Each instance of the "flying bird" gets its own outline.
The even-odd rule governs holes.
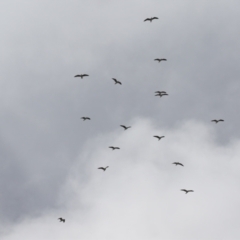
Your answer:
[[[223,119],[219,119],[219,120],[214,119],[214,120],[211,121],[216,123],[220,122],[223,122],[224,120]]]
[[[147,18],[143,21],[145,22],[146,21],[150,21],[151,22],[155,19],[159,19],[157,17],[153,17],[151,18]]]
[[[61,220],[59,221],[65,223],[65,219],[64,219],[60,217],[60,218],[57,219]]]
[[[184,166],[183,164],[178,162],[174,162],[173,165],[174,163],[177,167],[177,165]]]
[[[154,136],[156,139],[157,137],[159,141],[160,140],[166,136],[160,136],[162,137],[158,136]]]
[[[76,75],[73,77],[80,77],[82,80],[82,78],[90,75],[87,74],[79,74],[81,75]]]
[[[158,61],[160,63],[162,61],[166,61],[168,60],[164,58],[158,59],[160,58],[156,58],[155,60],[154,58],[154,61]]]
[[[122,83],[116,79],[115,78],[111,78],[115,81],[115,84],[119,84],[122,85]]]
[[[113,149],[111,150],[119,149],[121,148],[117,147],[110,146],[109,148]]]
[[[195,192],[192,190],[181,189],[181,191],[183,191],[187,194],[189,192]]]
[[[127,127],[124,125],[119,125],[125,129],[123,130],[128,130],[126,129],[131,128],[131,126]]]
[[[100,169],[104,171],[106,171],[106,170],[109,166],[104,167],[106,168],[102,167],[97,168]]]
[[[88,120],[92,120],[88,117],[84,117],[80,118],[84,120],[82,121]]]
[[[158,93],[154,96],[160,96],[160,97],[169,95],[166,93]]]

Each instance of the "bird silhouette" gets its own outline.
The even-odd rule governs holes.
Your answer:
[[[60,217],[60,218],[57,219],[61,220],[59,221],[65,223],[65,219],[64,219]]]
[[[82,121],[88,120],[92,120],[88,117],[84,117],[80,118],[84,120]]]
[[[159,19],[157,17],[153,17],[151,18],[147,18],[143,21],[145,22],[146,21],[150,21],[151,22],[155,19]]]
[[[167,92],[165,91],[156,91],[155,93],[159,94],[163,94]]]
[[[159,141],[160,140],[166,136],[160,136],[162,137],[158,136],[154,136],[156,139],[157,137]]]
[[[122,85],[122,83],[116,79],[115,78],[111,78],[115,81],[115,84],[119,84]]]
[[[158,59],[160,58],[156,58],[155,60],[154,58],[154,61],[158,61],[160,63],[162,61],[166,61],[168,60],[164,58]]]
[[[119,149],[121,148],[117,147],[110,146],[109,148],[113,149],[111,150]]]
[[[211,121],[216,123],[220,122],[223,122],[224,120],[223,119],[219,119],[219,120],[214,119],[214,120]]]
[[[102,167],[97,168],[100,169],[104,171],[106,171],[106,170],[109,166],[104,167],[106,168]]]
[[[79,74],[81,75],[76,75],[73,77],[80,77],[82,80],[82,78],[90,75],[87,74]]]
[[[119,125],[125,129],[123,130],[128,130],[126,129],[131,128],[131,126],[127,127],[124,125]]]
[[[195,192],[192,190],[181,189],[181,191],[183,191],[187,194],[189,192]]]
[[[156,96],[160,96],[160,97],[169,95],[166,93],[158,93],[154,95]]]
[[[183,164],[178,162],[174,162],[173,165],[174,163],[177,167],[177,165],[184,166]]]

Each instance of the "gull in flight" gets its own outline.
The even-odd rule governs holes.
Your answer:
[[[153,136],[156,138],[158,138],[158,141],[165,137],[166,136],[160,136],[162,137],[158,136]]]
[[[166,61],[168,60],[164,58],[158,59],[160,58],[156,58],[155,60],[154,58],[154,61],[158,61],[160,63],[162,61]]]
[[[156,17],[150,17],[152,18],[147,18],[143,21],[145,22],[146,21],[150,21],[151,22],[155,19],[159,19]]]
[[[131,126],[127,127],[124,125],[119,125],[125,129],[123,130],[126,130],[130,128],[131,128]]]
[[[60,218],[57,219],[61,220],[59,221],[65,223],[65,219],[64,219],[60,217]]]
[[[223,119],[219,119],[219,120],[214,119],[214,120],[211,121],[216,123],[220,122],[223,122],[224,120]]]
[[[180,165],[181,166],[185,166],[183,164],[178,162],[176,162],[172,163],[176,165],[174,166]]]
[[[111,150],[119,149],[121,148],[117,147],[110,146],[109,148],[113,149]]]
[[[115,81],[115,84],[119,84],[122,85],[122,83],[116,79],[115,78],[111,78]]]
[[[82,79],[84,77],[90,76],[87,74],[79,74],[81,75],[76,75],[73,77],[80,77]]]
[[[83,117],[80,119],[83,119],[83,121],[87,120],[91,120],[90,119],[89,117]]]
[[[109,166],[104,167],[106,168],[102,167],[97,168],[100,169],[104,171],[106,171],[106,170]]]

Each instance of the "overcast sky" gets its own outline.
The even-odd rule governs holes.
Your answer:
[[[0,48],[0,129],[1,133],[0,144],[0,235],[3,240],[40,239],[131,240],[163,239],[176,240],[227,240],[240,239],[240,192],[239,188],[240,178],[240,112],[239,53],[240,5],[237,0],[224,1],[220,0],[180,0],[124,0],[120,1],[98,0],[39,1],[35,0],[11,0],[0,2],[0,25],[1,29]],[[161,98],[153,96],[155,91],[166,91],[169,95]],[[76,74],[90,74],[85,79],[73,78]],[[151,23],[143,20],[155,16],[159,18]],[[193,193],[180,192],[182,188],[193,189]],[[211,120],[221,118],[226,121],[215,124]],[[157,63],[154,58],[167,58],[165,62]],[[120,124],[131,126],[126,132],[121,128]],[[81,121],[82,116],[89,116],[92,121]],[[182,162],[184,167],[172,165],[174,161]],[[64,224],[58,222],[58,216],[67,219]],[[119,146],[120,150],[112,151],[108,146]],[[115,85],[112,78],[118,79],[123,85]],[[160,142],[153,135],[166,136]],[[96,168],[110,166],[105,172]]]

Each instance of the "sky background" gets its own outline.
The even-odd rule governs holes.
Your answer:
[[[64,239],[107,240],[118,239],[145,240],[149,239],[190,240],[234,240],[240,238],[240,173],[240,130],[238,126],[240,121],[239,45],[240,11],[239,1],[208,0],[160,0],[124,0],[120,1],[98,0],[39,1],[35,0],[0,1],[0,67],[0,235],[2,240],[37,239]],[[160,98],[154,96],[154,91],[167,91],[169,96]],[[76,74],[90,74],[85,79],[73,78]],[[224,123],[215,124],[210,120],[224,118]],[[185,194],[181,188],[193,189],[194,193]],[[155,16],[159,18],[151,23],[143,20]],[[166,62],[157,63],[154,58],[167,58]],[[160,141],[155,140],[154,135],[166,136]],[[58,222],[58,216],[67,219],[64,224]],[[120,150],[112,151],[108,146],[119,146]],[[112,78],[118,79],[123,85],[115,85]],[[102,166],[110,166],[105,172],[97,169]],[[184,167],[172,165],[176,161],[183,163]],[[82,116],[90,117],[91,121],[81,121]],[[122,124],[132,127],[126,131],[121,128]]]

